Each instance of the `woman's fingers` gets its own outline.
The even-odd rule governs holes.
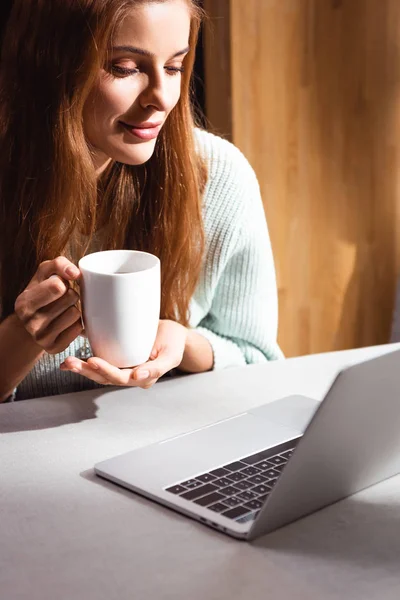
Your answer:
[[[59,335],[47,350],[47,352],[51,354],[55,354],[60,352],[64,350],[76,339],[76,337],[82,333],[82,323],[80,317],[74,324],[69,327]]]
[[[66,310],[57,318],[53,321],[45,328],[37,331],[31,334],[38,343],[47,349],[47,351],[53,351],[53,345],[61,334],[78,321],[80,324],[80,329],[82,330],[81,316],[79,311],[74,305]]]
[[[99,383],[120,386],[140,387],[144,389],[150,388],[163,375],[180,364],[184,353],[187,331],[183,326],[171,321],[160,321],[156,340],[148,362],[133,368],[124,368],[120,369],[110,364],[106,361],[98,357],[91,357],[85,363],[74,357],[68,357],[60,368],[72,370]]]
[[[45,261],[40,264],[34,276],[24,291],[18,297],[15,304],[15,311],[22,322],[27,320],[38,310],[52,303],[60,298],[66,293],[69,288],[68,280],[78,280],[80,276],[80,270],[70,261],[66,258],[61,256],[53,260]]]
[[[140,367],[140,376],[138,373],[139,369],[135,370],[129,368],[125,369],[120,369],[97,357],[91,357],[85,362],[80,360],[75,357],[67,357],[61,368],[70,370],[78,373],[98,383],[120,386],[126,386],[141,387],[146,389],[152,386],[163,373],[156,368],[152,370],[151,377],[147,364]]]
[[[77,304],[79,297],[77,293],[72,289],[68,289],[62,297],[42,308],[39,307],[34,310],[25,308],[21,315],[16,311],[17,315],[24,324],[27,330],[33,335],[47,328],[54,321],[67,310]],[[38,287],[43,284],[39,284]]]
[[[80,298],[77,292],[70,288],[66,292],[63,296],[56,301],[46,306],[37,312],[42,315],[50,322],[59,317],[63,312],[69,308],[77,305]]]
[[[79,269],[64,257],[59,257],[51,261],[46,261],[40,264],[34,276],[28,286],[17,298],[14,307],[15,313],[35,342],[48,352],[54,353],[65,349],[82,330],[81,315],[76,305],[79,303],[79,295],[69,287],[69,280],[79,279],[80,274]]]
[[[27,287],[17,298],[15,304],[14,309],[19,319],[24,323],[30,320],[35,314],[39,310],[51,304],[61,298],[68,291],[68,284],[63,281],[60,277],[54,276],[32,287]]]
[[[60,366],[61,370],[69,370],[75,373],[77,373],[97,383],[105,385],[111,384],[110,383],[107,378],[102,375],[98,370],[93,368],[90,364],[74,357],[67,357],[65,361]]]
[[[111,384],[114,385],[120,385],[127,386],[132,385],[132,369],[129,368],[125,369],[120,369],[112,365],[106,361],[102,359],[97,357],[93,357],[88,359],[87,363],[91,368],[95,370]]]
[[[178,366],[180,360],[174,357],[167,349],[158,351],[157,358],[141,365],[135,369],[132,376],[137,383],[137,385],[145,389],[152,387],[157,380],[170,370]]]
[[[42,262],[39,266],[34,276],[29,284],[28,283],[27,289],[42,282],[51,277],[51,275],[58,275],[61,279],[70,280],[77,280],[80,276],[80,271],[74,264],[65,257],[61,256],[54,259]]]
[[[119,369],[111,365],[105,361],[96,357],[97,358],[89,358],[87,362],[82,361],[74,357],[68,357],[61,366],[62,370],[67,369],[80,374],[98,383],[105,384],[122,386],[130,384],[131,369]]]

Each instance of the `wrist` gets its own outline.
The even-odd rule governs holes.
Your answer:
[[[8,323],[8,329],[17,347],[23,349],[23,353],[31,363],[31,361],[36,362],[45,352],[43,348],[37,343],[26,329],[22,322],[16,314],[17,313],[12,313],[6,320]]]
[[[192,329],[187,328],[185,347],[182,361],[178,368],[182,371],[192,373],[198,373],[212,370],[214,361],[212,346],[206,338]]]
[[[31,352],[36,351],[39,357],[44,351],[43,348],[35,342],[35,341],[26,329],[21,321],[16,314],[17,313],[12,313],[5,321],[9,320],[9,325],[13,330],[15,332],[16,338],[19,342],[24,344],[27,349],[28,347]]]
[[[19,384],[40,357],[44,351],[32,338],[16,315],[12,314],[5,319],[0,325],[0,402],[6,400],[7,398]]]

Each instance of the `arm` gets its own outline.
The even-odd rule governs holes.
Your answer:
[[[178,367],[181,371],[189,373],[198,373],[211,370],[213,367],[214,360],[212,347],[209,341],[202,335],[194,330],[188,329],[184,353],[182,361]]]
[[[13,392],[15,388],[24,378],[32,368],[43,352],[42,348],[36,344],[24,327],[15,314],[13,314],[4,320],[0,326],[0,402],[6,400]]]
[[[282,358],[282,353],[277,343],[278,307],[276,278],[272,250],[258,183],[253,170],[241,155],[235,164],[236,169],[229,173],[229,195],[224,196],[219,190],[214,192],[221,202],[220,214],[225,216],[213,220],[213,226],[217,228],[211,244],[212,252],[207,258],[204,281],[213,281],[211,288],[212,301],[208,312],[196,326],[195,331],[205,337],[212,346],[215,369],[236,366]],[[214,239],[223,240],[219,246],[215,245]],[[205,297],[210,293],[208,288]]]
[[[44,351],[54,354],[64,350],[82,330],[80,313],[76,305],[78,298],[77,293],[69,287],[68,281],[77,280],[80,274],[78,269],[63,256],[53,260],[42,262],[27,288],[17,298],[15,304],[15,313],[5,319],[0,325],[0,402],[6,400],[31,369]]]

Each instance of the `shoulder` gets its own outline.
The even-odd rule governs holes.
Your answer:
[[[208,174],[210,180],[217,177],[223,180],[229,180],[237,184],[241,182],[254,184],[256,177],[254,171],[245,157],[239,149],[230,142],[218,136],[201,129],[196,128],[194,131],[197,151],[208,167]]]
[[[207,169],[207,181],[204,193],[203,203],[206,229],[209,224],[213,229],[237,228],[244,220],[264,215],[258,182],[254,171],[248,161],[239,149],[227,140],[200,129],[195,129],[195,137],[197,152],[204,161]]]

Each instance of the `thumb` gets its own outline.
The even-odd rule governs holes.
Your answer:
[[[147,379],[157,379],[176,366],[176,365],[167,352],[160,352],[156,358],[145,363],[139,366],[134,370],[132,375],[134,380],[139,381]]]

